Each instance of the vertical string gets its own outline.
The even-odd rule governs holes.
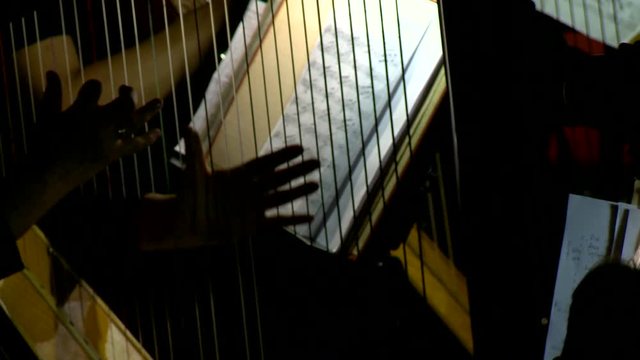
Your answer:
[[[76,35],[78,51],[78,59],[80,68],[80,72],[81,82],[84,83],[85,81],[85,74],[82,42],[80,32],[80,26],[77,7],[77,0],[73,0],[74,19],[76,26]]]
[[[254,149],[254,155],[256,158],[259,154],[258,142],[255,111],[254,105],[253,92],[252,78],[250,69],[249,54],[249,50],[247,42],[246,32],[246,28],[244,20],[241,23],[243,39],[244,53],[244,58],[246,73],[247,82],[248,86],[249,104],[251,114]]]
[[[303,140],[302,127],[300,119],[300,114],[299,95],[297,85],[297,75],[296,71],[294,51],[291,22],[290,9],[288,0],[285,0],[286,11],[290,54],[290,59],[292,70],[292,74],[295,104],[296,110],[296,115],[298,119],[298,134],[300,141],[300,145],[303,145]],[[305,213],[309,213],[310,206],[309,205],[309,195],[305,195]],[[310,239],[312,232],[311,226],[311,222],[307,223]],[[303,183],[307,184],[307,176],[306,173],[303,177]],[[302,157],[302,161],[305,162],[305,156],[303,152]],[[298,233],[297,230],[294,226],[294,234]]]
[[[330,101],[326,68],[326,61],[324,45],[324,38],[319,0],[316,0],[316,4],[318,25],[320,44],[321,55],[323,70],[323,75],[325,95],[325,103],[327,111],[327,116],[331,154],[334,186],[336,201],[336,208],[338,220],[338,225],[340,244],[342,245],[343,241],[342,218],[339,200],[339,192],[335,156],[334,141],[332,125]],[[336,32],[337,30],[337,25],[333,25],[336,26]]]
[[[362,107],[360,91],[360,85],[357,61],[357,54],[355,44],[355,39],[353,23],[353,17],[351,4],[351,0],[347,0],[350,30],[353,59],[354,74],[358,114],[361,146],[362,160],[365,178],[365,182],[366,198],[369,199],[370,191],[368,167],[366,157],[366,142],[364,132]],[[368,222],[370,231],[373,231],[373,226],[372,211],[370,206],[366,206],[368,214]],[[359,247],[360,247],[359,241],[356,241],[356,252],[360,251]]]
[[[164,309],[166,321],[167,337],[169,352],[170,359],[172,360],[174,359],[173,346],[171,324],[167,301],[166,303],[166,300],[164,303]]]
[[[139,85],[142,105],[146,103],[146,98],[143,74],[138,30],[137,17],[135,5],[135,1],[131,0],[131,9],[133,24],[134,35],[139,77]],[[147,147],[146,149],[149,168],[149,172],[151,192],[155,192],[155,180],[152,156],[151,147]],[[138,178],[137,185],[138,195],[141,196],[140,184]],[[145,132],[149,132],[149,125],[145,122],[144,126]],[[136,165],[136,172],[138,171],[137,160],[134,153],[134,162]],[[153,38],[153,32],[151,32],[150,37]]]
[[[413,160],[413,149],[412,126],[412,119],[409,111],[408,98],[406,84],[406,77],[405,66],[400,17],[400,9],[398,4],[398,0],[395,0],[396,24],[397,26],[401,73],[401,80],[404,102],[405,115],[407,123],[407,132],[408,146],[410,161]],[[424,284],[424,268],[423,263],[424,259],[422,256],[422,237],[420,229],[417,227],[417,238],[418,242],[421,274],[421,278],[423,283],[423,295],[426,300],[426,294]],[[403,255],[405,264],[407,264],[406,245],[406,241],[403,244]]]
[[[587,48],[590,56],[591,54],[592,56],[592,43],[591,28],[590,24],[588,8],[587,7],[586,0],[582,0],[582,5],[585,24],[585,30],[587,38]]]
[[[73,11],[76,30],[76,35],[78,51],[78,58],[80,70],[81,83],[86,82],[85,75],[84,56],[82,40],[80,33],[81,32],[77,4],[77,0],[73,0]],[[92,176],[92,181],[94,193],[97,193],[97,188],[98,188],[96,175]],[[41,49],[38,31],[38,27],[36,22],[37,45],[38,51],[41,57]],[[42,80],[44,85],[44,73],[42,61],[40,58],[40,67],[41,75],[43,76]]]
[[[197,293],[194,295],[194,299],[197,333],[199,350],[200,352],[200,358],[204,360],[204,352],[202,334],[202,329],[200,321],[200,311],[199,309]],[[194,9],[193,14],[195,22],[196,33],[198,48],[197,46],[198,53],[199,63],[204,63],[204,58],[201,46],[200,35],[200,25],[198,19],[198,7],[195,0],[193,0],[193,5]],[[206,99],[204,99],[205,116],[205,120],[207,131],[207,138],[209,139],[210,134],[209,127],[209,114],[208,107]],[[212,37],[215,37],[215,31],[216,30],[212,29]],[[208,277],[208,284],[212,280]],[[189,75],[187,72],[187,78]],[[185,46],[186,49],[186,43]]]
[[[454,262],[453,249],[453,245],[452,241],[450,228],[449,224],[448,209],[445,193],[445,187],[443,169],[441,164],[441,160],[440,153],[436,153],[436,162],[438,178],[438,188],[439,186],[441,204],[443,212],[443,219],[445,230],[445,237],[447,244],[449,255],[450,262]]]
[[[223,100],[222,95],[222,84],[220,64],[220,56],[218,48],[216,32],[216,27],[213,10],[213,4],[209,1],[209,7],[210,23],[212,35],[212,43],[214,55],[215,67],[215,76],[217,77],[218,87],[219,119],[224,130],[224,137],[225,155],[228,163],[228,144]],[[220,359],[216,312],[215,309],[215,301],[212,283],[212,279],[208,278],[207,284],[208,288],[208,293],[212,324],[214,347],[216,359]],[[209,114],[206,118],[207,139],[210,152],[213,147],[213,141],[212,143]],[[209,157],[211,170],[214,170],[213,156],[210,153]],[[208,113],[207,102],[205,98],[205,112]]]
[[[32,120],[34,124],[37,122],[37,118],[35,102],[33,85],[31,69],[31,62],[29,52],[25,51],[25,55],[27,79],[29,86],[28,85],[30,103],[32,115]],[[25,49],[28,45],[26,25],[24,16],[22,19],[22,26],[23,38]]]
[[[280,60],[278,40],[277,32],[275,22],[274,0],[269,1],[269,6],[271,14],[271,26],[273,35],[277,76],[278,82],[279,103],[282,116],[282,124],[284,143],[285,147],[288,146],[288,141],[285,112],[284,103],[284,99],[282,87],[282,76],[280,66]],[[260,15],[258,12],[257,2],[255,2],[256,6],[256,16],[259,24],[258,28],[260,29]],[[294,202],[290,201],[290,207],[293,214],[294,212]],[[289,190],[293,189],[290,181],[288,184]],[[291,163],[287,160],[287,168]]]
[[[263,77],[262,77],[265,105],[266,109],[265,113],[267,121],[267,125],[270,133],[272,128],[271,124],[270,113],[270,108],[268,98],[268,91],[266,77],[265,65],[263,49],[262,42],[263,42],[262,33],[262,29],[261,24],[259,20],[259,15],[257,15],[258,21],[258,26],[259,48],[260,58]],[[271,136],[268,137],[269,142],[270,152],[273,152],[273,141]],[[256,4],[256,14],[258,14],[257,7],[257,1]]]
[[[13,56],[15,77],[16,81],[16,92],[18,99],[18,108],[22,134],[23,146],[24,153],[27,154],[28,153],[27,144],[27,140],[25,128],[24,110],[23,108],[22,91],[19,78],[19,72],[17,63],[15,37],[13,25],[13,21],[9,25],[12,50]]]
[[[372,57],[370,34],[368,23],[368,14],[366,0],[363,0],[363,4],[366,41],[367,45],[368,61],[372,95],[372,103],[374,118],[374,125],[377,148],[377,152],[380,170],[382,169],[383,165],[380,143],[379,124],[377,113],[377,106],[375,86]],[[383,208],[386,208],[385,185],[382,181],[382,198]]]
[[[240,265],[240,251],[238,241],[234,241],[234,249],[236,260],[236,269],[238,277],[239,289],[244,337],[245,349],[247,359],[250,359],[249,334],[248,330],[247,313],[245,299],[244,283],[241,266]],[[235,62],[234,57],[231,34],[229,13],[227,0],[223,0],[225,21],[225,26],[227,38],[228,50],[232,67]],[[236,113],[238,124],[240,155],[242,161],[244,160],[244,156],[242,148],[239,109],[236,96],[236,89],[237,89],[234,71],[232,71],[233,100],[236,105]],[[265,84],[265,97],[266,95],[266,82]],[[225,131],[225,138],[227,134],[227,131]],[[228,147],[227,150],[227,159],[228,157]],[[248,241],[252,241],[249,238]]]
[[[121,46],[121,54],[123,66],[123,72],[125,85],[129,86],[130,84],[128,76],[128,65],[126,57],[126,50],[124,38],[124,34],[120,1],[115,0],[118,22],[118,27]],[[141,198],[140,180],[138,166],[138,160],[137,155],[135,152],[132,157],[134,165],[134,173],[136,188],[136,193],[138,198]],[[143,89],[139,90],[143,92]],[[123,171],[122,167],[120,171]]]
[[[105,0],[101,0],[102,9],[105,35],[107,55],[109,74],[111,93],[111,98],[114,99],[116,98],[115,82],[114,78],[113,67],[111,56],[110,36],[109,33],[108,22],[106,14],[106,7]],[[119,159],[118,161],[120,169],[120,177],[122,185],[122,190],[123,198],[126,198],[126,186],[125,184],[123,160]],[[112,193],[111,184],[109,180],[109,197],[112,198]],[[111,178],[109,169],[107,166],[107,175],[109,179]]]
[[[208,289],[210,304],[210,309],[212,316],[213,337],[214,341],[214,347],[216,359],[220,359],[219,348],[217,328],[216,315],[214,300],[213,291],[212,287],[211,280],[209,280],[207,286],[208,284]]]
[[[181,137],[180,134],[180,129],[178,121],[178,113],[175,88],[175,79],[173,67],[172,50],[169,31],[165,31],[167,44],[167,55],[169,63],[169,71],[171,88],[171,92],[173,103],[174,117],[176,132],[176,141],[179,145]],[[162,0],[163,10],[164,25],[165,29],[169,28],[166,0]],[[183,161],[182,156],[182,152],[178,151],[178,156],[181,163]]]
[[[70,67],[69,50],[66,41],[63,41],[63,48],[65,65],[65,69],[67,73],[67,81],[69,96],[69,100],[71,104],[74,98],[74,91],[72,81],[72,76]],[[59,0],[59,8],[61,20],[61,27],[63,39],[67,37],[63,4],[62,0]]]
[[[12,147],[13,141],[11,140],[15,137],[14,130],[13,117],[11,109],[11,103],[9,99],[10,89],[7,63],[4,51],[5,48],[2,34],[0,34],[0,60],[2,63],[2,76],[4,93],[6,94],[5,99],[5,105],[7,110],[7,114],[9,137],[9,143]]]
[[[615,39],[616,46],[618,46],[620,43],[619,22],[617,7],[616,8],[617,1],[615,0],[611,0],[612,11],[613,21],[614,21]]]
[[[199,350],[200,358],[202,360],[204,359],[204,353],[202,335],[200,319],[200,314],[198,302],[197,294],[198,293],[194,294],[194,307],[196,320],[197,334]]]
[[[41,47],[39,31],[38,11],[33,11],[36,40],[36,49],[37,47],[39,65],[41,77],[41,82],[42,86],[41,90],[44,92],[46,85],[44,68],[43,63],[42,47]]]
[[[306,7],[303,3],[302,8],[302,15],[304,31],[305,46],[307,61],[307,70],[309,74],[309,91],[311,103],[314,133],[315,137],[316,153],[320,157],[320,152],[318,138],[317,118],[313,83],[313,79],[310,58],[308,31],[306,15]],[[329,249],[327,226],[327,215],[324,197],[323,174],[322,168],[318,169],[319,176],[321,205],[323,217],[323,223],[325,238],[325,244],[327,249]],[[311,239],[312,243],[315,239]]]
[[[606,43],[606,35],[604,20],[604,15],[602,7],[602,0],[598,0],[597,2],[598,8],[598,13],[599,23],[601,31],[602,41],[604,43]]]
[[[193,109],[193,99],[191,87],[190,76],[189,57],[187,51],[187,45],[185,29],[184,22],[184,15],[182,10],[178,11],[180,28],[182,40],[182,46],[184,61],[186,86],[187,90],[188,103],[189,107],[189,112],[190,120],[192,120],[194,112]]]
[[[155,81],[156,95],[158,98],[161,96],[159,86],[158,60],[155,41],[154,30],[154,25],[151,6],[151,0],[146,1],[150,32],[150,37],[149,39],[151,47],[153,59],[153,73]],[[166,191],[171,192],[171,186],[169,172],[169,161],[167,151],[166,136],[161,136],[161,143],[163,156],[164,172],[166,184]],[[159,111],[159,120],[161,133],[165,135],[164,111]],[[155,187],[155,180],[151,185]]]
[[[382,0],[378,0],[380,13],[380,17],[382,41],[383,46],[384,60],[386,84],[386,89],[389,113],[389,122],[391,130],[394,170],[395,178],[399,183],[400,177],[399,179],[397,152],[397,147],[395,133],[394,119],[392,105],[392,98],[390,86],[389,68],[385,27],[384,22],[384,14]],[[385,191],[383,191],[383,197],[385,197]]]
[[[149,310],[151,325],[152,337],[154,354],[154,358],[157,360],[159,359],[159,354],[157,334],[155,316],[154,305],[154,301],[153,290],[149,290],[149,297],[150,295],[149,304]]]
[[[338,66],[338,73],[340,81],[340,92],[344,126],[345,144],[346,148],[350,195],[351,197],[352,212],[355,216],[356,206],[353,185],[353,172],[351,160],[351,154],[349,141],[347,117],[344,93],[342,65],[340,50],[340,45],[338,33],[338,26],[335,7],[335,0],[332,0],[332,7],[333,19],[335,30],[336,53]],[[339,194],[336,193],[336,202],[339,208],[340,198]],[[342,243],[342,226],[341,219],[339,219],[341,239]],[[340,214],[339,210],[338,214]]]
[[[248,242],[252,281],[254,296],[254,303],[256,312],[256,316],[258,335],[258,342],[260,354],[260,359],[264,360],[264,348],[259,300],[257,281],[255,266],[255,259],[253,251],[253,237],[249,235]],[[283,120],[283,129],[285,128],[284,117],[284,106],[283,102],[281,78],[279,62],[278,45],[276,33],[275,18],[273,6],[273,1],[270,1],[271,19],[271,25],[273,33],[276,55],[278,81],[279,85],[279,90],[281,109]],[[257,29],[259,34],[261,33],[261,20],[257,2],[255,2],[256,15],[258,27]],[[243,34],[245,47],[245,57],[248,56],[246,49],[246,38],[244,28],[244,18],[242,21]],[[252,118],[254,131],[254,144],[257,144],[257,138],[255,134],[255,118]],[[247,72],[249,72],[249,68],[247,66]],[[271,127],[269,125],[269,131],[271,131]],[[285,140],[286,138],[286,130],[285,132]]]

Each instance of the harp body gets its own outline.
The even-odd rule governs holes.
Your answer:
[[[321,0],[258,2],[251,0],[242,19],[236,8],[226,7],[217,24],[197,23],[200,28],[208,26],[215,30],[210,52],[197,54],[207,70],[189,68],[190,59],[178,49],[172,50],[185,61],[181,73],[193,75],[180,79],[176,70],[154,67],[153,63],[137,57],[138,70],[123,77],[134,88],[143,83],[143,73],[155,78],[170,74],[171,90],[165,101],[165,110],[151,125],[163,128],[162,144],[115,163],[80,189],[84,196],[130,202],[149,192],[168,192],[176,189],[176,176],[184,154],[180,128],[188,124],[198,131],[207,156],[214,168],[232,167],[288,144],[301,143],[305,148],[304,158],[319,157],[324,167],[304,181],[319,181],[322,192],[272,211],[282,214],[312,213],[314,220],[309,226],[292,227],[286,230],[306,243],[332,253],[357,254],[367,242],[412,157],[445,93],[445,81],[436,4],[426,1],[337,1]],[[234,347],[248,359],[263,353],[261,318],[251,241],[240,249],[222,250],[228,258],[243,257],[233,269],[233,290],[241,294],[223,301],[214,289],[221,276],[207,276],[215,256],[187,254],[178,260],[169,257],[140,261],[131,267],[145,273],[150,286],[141,286],[132,311],[124,311],[129,331],[108,310],[91,322],[101,335],[76,334],[80,351],[88,358],[164,357],[168,355],[216,357]],[[83,71],[97,61],[127,62],[117,54],[123,48],[132,48],[134,62],[141,46],[162,47],[158,42],[141,45],[149,36],[159,41],[158,33],[175,23],[182,24],[190,14],[171,13],[168,3],[151,2],[61,1],[58,10],[61,19],[64,51],[53,57],[63,69],[70,66],[68,51],[81,51],[77,66]],[[42,84],[32,87],[36,74],[26,70],[41,66],[37,52],[52,50],[38,47],[22,58],[15,57],[21,46],[39,39],[36,25],[45,15],[35,12],[11,23],[5,37],[4,70],[7,122],[2,129],[0,156],[3,174],[10,173],[12,160],[28,150],[29,130]],[[71,275],[72,286],[47,303],[55,315],[60,306],[94,294],[88,286]],[[225,337],[216,313],[228,311],[238,316]],[[106,95],[115,95],[115,71],[110,71],[103,89]],[[97,309],[106,309],[99,297],[78,300]],[[86,5],[96,20],[78,18],[78,7]],[[147,100],[161,92],[146,88],[139,96]],[[159,270],[145,272],[136,267],[154,263]],[[79,261],[86,267],[81,254],[71,254],[70,264]],[[69,79],[66,97],[73,99],[73,86]],[[59,230],[61,215],[48,223]],[[180,293],[180,286],[187,286],[191,292]],[[112,35],[104,40],[101,28]],[[192,40],[182,30],[183,42]],[[41,279],[56,277],[46,272]],[[74,313],[71,304],[64,313]],[[85,345],[86,337],[95,342]],[[184,320],[191,328],[184,330]]]

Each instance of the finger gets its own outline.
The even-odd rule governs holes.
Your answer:
[[[61,81],[57,73],[49,70],[46,74],[46,87],[40,105],[40,112],[47,118],[51,114],[58,113],[62,111],[62,86]]]
[[[120,140],[122,145],[120,146],[119,157],[133,154],[142,150],[156,142],[161,135],[161,131],[158,129],[154,129],[144,134],[133,138],[132,139]]]
[[[281,216],[270,218],[266,218],[262,221],[264,225],[270,227],[279,227],[297,225],[304,224],[308,223],[312,221],[314,217],[310,215],[302,215],[298,216]]]
[[[152,119],[156,114],[158,114],[162,107],[162,101],[158,99],[154,99],[135,111],[133,117],[133,123],[134,129],[139,129],[143,127],[145,123]]]
[[[118,88],[119,95],[117,96],[133,100],[134,106],[136,102],[137,104],[137,95],[133,87],[128,86],[123,84]]]
[[[245,164],[244,167],[248,172],[258,174],[264,173],[265,171],[269,171],[303,154],[303,150],[302,146],[296,145],[291,145],[270,154],[259,157]]]
[[[102,87],[101,83],[97,80],[89,80],[83,84],[79,91],[76,99],[71,107],[75,109],[85,109],[89,107],[93,107],[97,105],[101,95],[102,91]]]
[[[265,209],[276,207],[290,202],[294,200],[311,194],[319,189],[319,185],[316,183],[307,183],[291,189],[289,190],[277,191],[270,194],[266,195],[263,201],[263,205]]]
[[[188,171],[192,171],[196,174],[205,174],[206,172],[204,157],[199,135],[190,127],[185,130],[185,144],[186,156],[185,163]]]
[[[109,103],[104,106],[104,108],[106,115],[104,119],[108,124],[113,126],[118,129],[123,128],[130,129],[133,127],[132,120],[133,113],[135,109],[135,103],[131,95],[134,90],[130,87],[122,85],[119,90],[119,96]]]
[[[312,172],[313,171],[319,168],[320,164],[318,160],[308,160],[284,169],[282,169],[266,175],[259,181],[261,185],[265,186],[266,189],[274,189],[280,186]]]

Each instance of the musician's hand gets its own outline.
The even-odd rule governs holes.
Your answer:
[[[50,71],[47,75],[47,86],[37,115],[34,133],[29,137],[26,158],[19,162],[16,169],[5,181],[4,193],[0,193],[0,215],[6,219],[13,233],[17,236],[21,234],[32,225],[62,197],[105,167],[110,162],[122,156],[139,150],[153,143],[160,135],[159,131],[155,130],[137,136],[133,136],[144,124],[159,111],[160,101],[153,101],[136,111],[131,95],[131,88],[122,87],[119,98],[104,106],[97,105],[101,90],[100,82],[90,80],[82,86],[75,102],[66,110],[62,111],[62,89],[59,77]]]
[[[50,71],[47,75],[47,85],[38,114],[37,133],[34,140],[32,157],[46,168],[56,168],[61,172],[65,172],[68,176],[60,180],[74,187],[89,179],[111,162],[121,157],[138,151],[154,143],[160,135],[159,129],[144,132],[144,124],[159,112],[162,104],[160,100],[154,100],[136,110],[131,88],[124,86],[120,88],[119,96],[113,101],[103,106],[97,104],[102,91],[100,82],[91,79],[82,86],[74,103],[66,110],[62,111],[62,86],[57,74]]]
[[[162,218],[162,214],[173,213],[175,225],[168,237],[166,232],[144,242],[141,247],[149,249],[192,247],[209,243],[219,243],[237,240],[255,235],[259,230],[268,227],[294,225],[312,221],[312,216],[287,216],[265,217],[265,211],[312,193],[318,189],[318,183],[307,183],[290,189],[283,186],[317,169],[320,163],[316,160],[307,160],[280,170],[282,165],[302,155],[302,148],[298,146],[290,146],[268,155],[260,157],[236,168],[209,172],[206,166],[198,135],[190,130],[185,137],[187,153],[185,176],[186,182],[177,197],[170,197],[152,194],[145,198],[147,213],[144,217],[155,214]]]

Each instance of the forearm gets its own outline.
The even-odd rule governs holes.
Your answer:
[[[78,183],[80,178],[86,177],[79,169],[61,164],[52,164],[48,166],[32,162],[26,162],[21,165],[14,175],[4,181],[0,198],[0,214],[5,220],[14,235],[18,238],[40,219],[45,213],[74,188],[73,184]]]
[[[172,85],[194,72],[199,67],[204,56],[210,52],[213,46],[213,40],[214,32],[224,26],[224,9],[220,7],[221,1],[217,1],[212,4],[211,12],[208,6],[203,7],[192,13],[184,15],[181,20],[177,20],[164,31],[143,42],[137,47],[130,48],[121,53],[88,66],[85,70],[85,79],[94,78],[102,81],[105,86],[105,96],[102,101],[108,100],[109,95],[116,95],[117,87],[121,84],[127,84],[137,89],[140,100],[156,97],[163,98],[169,95],[172,89]],[[81,82],[77,73],[74,88],[78,88]],[[211,16],[213,12],[213,21]]]
[[[101,103],[109,102],[117,93],[118,87],[122,84],[128,84],[137,90],[139,97],[143,95],[145,100],[157,97],[163,98],[170,94],[173,84],[178,82],[199,67],[202,57],[211,52],[214,33],[225,27],[225,17],[224,0],[214,0],[210,5],[204,6],[193,12],[185,15],[168,26],[165,30],[142,42],[137,46],[124,50],[120,53],[112,53],[110,57],[81,68],[78,54],[71,37],[54,36],[17,52],[16,57],[19,73],[24,75],[21,81],[32,88],[37,100],[42,96],[44,85],[40,79],[45,79],[41,71],[54,71],[61,76],[63,87],[63,106],[68,106],[76,95],[84,80],[95,79],[102,82],[104,89]],[[42,67],[34,59],[42,60]],[[28,80],[25,74],[31,74]]]

